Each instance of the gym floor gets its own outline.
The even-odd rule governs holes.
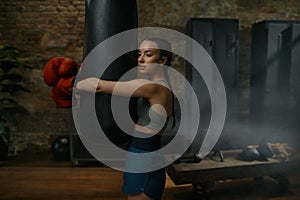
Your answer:
[[[83,200],[87,199],[91,200],[95,199],[112,200],[127,199],[121,192],[122,180],[122,173],[106,167],[94,166],[87,166],[83,167],[73,166],[71,162],[60,162],[54,161],[51,154],[44,153],[42,154],[26,154],[10,157],[8,161],[0,162],[0,200],[6,200],[25,199],[31,200],[44,199],[42,200],[65,199],[78,199]],[[237,200],[245,199],[262,200],[287,200],[300,199],[300,174],[296,167],[288,172],[290,184],[288,191],[282,189],[280,185],[274,180],[268,177],[258,180],[253,180],[252,178],[233,180],[229,180],[216,182],[208,194],[209,199],[216,200],[224,199]],[[184,185],[175,185],[168,176],[163,200],[196,200],[205,199],[201,192],[196,192],[190,184]]]

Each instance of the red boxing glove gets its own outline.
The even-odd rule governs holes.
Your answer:
[[[52,90],[52,97],[54,101],[59,107],[64,108],[68,108],[72,107],[72,90],[75,77],[75,76],[67,78],[62,77],[58,82],[54,88]]]
[[[48,61],[45,66],[43,75],[44,81],[48,86],[55,87],[58,83],[61,77],[69,77],[76,76],[76,75],[78,71],[79,65],[78,66],[74,59],[70,58],[62,57],[55,57],[57,58],[53,58]]]

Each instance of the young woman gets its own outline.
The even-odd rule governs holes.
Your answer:
[[[97,78],[88,78],[78,82],[76,87],[81,90],[120,95],[138,97],[137,110],[137,115],[138,119],[134,128],[134,134],[139,135],[143,135],[147,134],[147,138],[132,137],[127,151],[138,153],[149,152],[159,149],[161,144],[161,137],[164,131],[168,118],[172,112],[173,104],[173,97],[170,89],[169,80],[166,73],[164,65],[170,65],[172,56],[170,44],[164,40],[156,38],[144,39],[140,44],[138,51],[138,72],[141,78],[124,82],[118,82],[102,80]],[[124,182],[122,190],[127,196],[129,200],[160,200],[164,190],[166,177],[164,168],[152,172],[142,173],[124,173]],[[128,88],[137,88],[132,94],[128,94]],[[151,112],[151,121],[149,116]],[[115,87],[117,83],[119,87]]]

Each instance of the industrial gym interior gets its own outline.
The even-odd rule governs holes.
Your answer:
[[[136,0],[136,25],[127,29],[149,27],[164,28],[181,33],[197,42],[210,57],[221,75],[226,93],[226,114],[221,132],[210,151],[204,156],[199,155],[207,131],[213,115],[212,107],[213,103],[207,83],[193,65],[180,55],[174,54],[171,67],[180,73],[191,85],[199,101],[200,121],[196,136],[186,151],[166,167],[167,180],[163,196],[163,200],[230,199],[279,200],[300,198],[299,150],[300,142],[300,0]],[[0,106],[1,114],[0,123],[0,199],[100,199],[107,200],[127,199],[121,190],[123,178],[122,172],[107,166],[89,152],[81,141],[75,126],[71,108],[60,108],[52,98],[52,89],[44,82],[43,75],[46,64],[51,59],[57,57],[72,57],[79,65],[83,62],[86,52],[88,29],[89,9],[93,10],[92,0],[1,0],[0,5],[0,90]],[[96,21],[106,14],[110,16],[114,27],[123,27],[115,21],[111,13],[97,13],[97,8],[92,18]],[[175,77],[173,83],[181,95],[185,95],[185,85],[180,84],[182,79]],[[172,129],[165,135],[165,143],[170,142],[176,133]],[[180,105],[175,107],[178,126],[183,123],[180,119]],[[125,11],[125,7],[115,7],[116,13]],[[98,0],[104,4],[111,1]],[[180,42],[174,47],[180,47]]]

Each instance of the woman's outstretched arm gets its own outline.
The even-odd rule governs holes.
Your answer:
[[[77,89],[90,92],[104,93],[117,95],[122,96],[139,97],[150,98],[152,97],[160,91],[160,89],[164,88],[165,87],[161,85],[145,79],[137,79],[129,81],[117,82],[119,81],[110,81],[102,80],[98,78],[91,77],[78,82],[76,86]]]

